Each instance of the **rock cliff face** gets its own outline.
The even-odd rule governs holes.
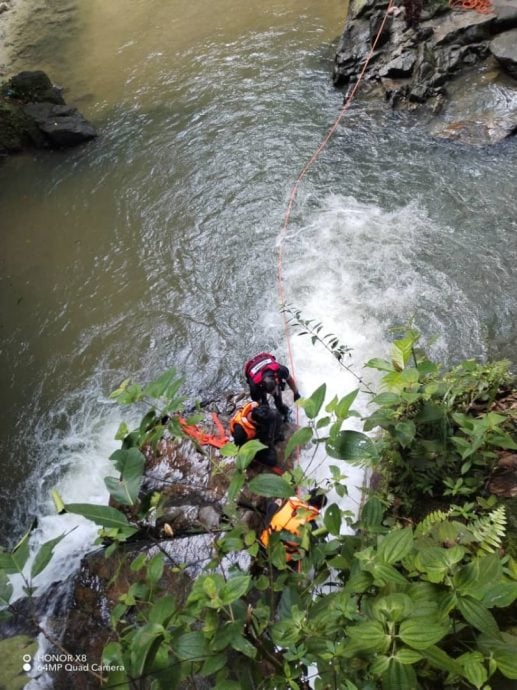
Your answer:
[[[0,86],[0,154],[19,152],[28,148],[47,148],[56,149],[78,145],[97,136],[95,129],[74,107],[66,105],[60,89],[53,84],[44,72],[37,71],[33,72],[22,72]]]
[[[438,115],[440,120],[431,129],[436,135],[476,144],[494,144],[517,131],[517,0],[494,0],[491,13],[481,14],[474,11],[450,10],[445,1],[426,4],[417,19],[408,16],[407,9],[415,3],[408,0],[392,7],[385,18],[388,2],[384,0],[353,0],[348,20],[336,54],[334,69],[335,86],[348,87],[358,79],[368,55],[373,51],[363,77],[371,93],[380,93],[392,107],[413,109]]]

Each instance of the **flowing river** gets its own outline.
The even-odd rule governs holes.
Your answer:
[[[99,139],[76,150],[15,156],[0,165],[0,217],[1,381],[0,448],[3,468],[0,526],[4,544],[21,535],[33,515],[40,515],[39,539],[47,539],[64,529],[49,500],[49,489],[57,486],[66,501],[105,502],[107,494],[101,478],[108,472],[114,434],[124,414],[107,396],[126,376],[143,383],[172,365],[186,377],[185,392],[192,397],[242,385],[241,365],[249,355],[266,348],[286,358],[286,343],[279,310],[275,251],[292,183],[338,113],[343,96],[330,85],[331,62],[347,9],[343,0],[211,0],[63,0],[57,10],[51,0],[24,0],[11,44],[9,74],[24,69],[44,68],[55,82],[64,85],[66,101],[76,105],[98,127]],[[448,364],[462,357],[507,357],[516,361],[517,244],[516,141],[481,150],[442,143],[425,136],[413,116],[387,111],[382,103],[357,101],[301,187],[283,249],[286,300],[353,349],[350,362],[359,374],[367,358],[385,355],[391,326],[412,320],[426,337],[436,337],[432,353]],[[341,372],[329,355],[305,338],[293,337],[296,375],[304,395],[326,380],[342,395],[357,386],[354,378]],[[83,551],[95,531],[81,526],[67,541],[66,554]]]

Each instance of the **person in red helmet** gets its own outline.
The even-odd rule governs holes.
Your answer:
[[[267,352],[261,352],[246,362],[244,366],[244,374],[248,383],[252,400],[267,405],[267,394],[272,395],[276,407],[286,422],[289,412],[289,407],[283,403],[282,394],[286,383],[292,390],[295,401],[301,397],[294,380],[286,366],[280,364],[272,354]]]

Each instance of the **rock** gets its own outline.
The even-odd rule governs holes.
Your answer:
[[[499,63],[508,74],[517,80],[517,29],[504,32],[490,42],[489,47],[491,52],[495,57]]]
[[[489,38],[490,34],[490,28],[495,18],[495,14],[479,14],[475,12],[450,12],[433,20],[433,28],[434,30],[433,41],[436,46],[454,43],[464,45],[473,41],[477,42]],[[423,22],[421,27],[426,28],[429,23]]]
[[[26,105],[23,109],[26,114],[32,117],[52,148],[63,148],[78,145],[97,136],[96,130],[79,112],[76,108],[65,105],[55,105],[47,103],[35,103]]]
[[[416,57],[414,51],[408,51],[391,61],[379,71],[380,77],[391,78],[402,78],[411,76],[416,62]]]
[[[434,131],[434,136],[442,139],[446,139],[460,143],[476,146],[494,145],[514,134],[517,130],[517,112],[511,115],[496,117],[491,113],[488,113],[483,116],[478,116],[476,120],[466,120],[453,122],[440,129]]]
[[[497,33],[508,30],[513,28],[517,28],[517,0],[492,0],[492,4],[496,15],[496,18],[492,25],[492,29],[493,33]]]
[[[60,89],[54,86],[46,74],[42,71],[26,72],[14,76],[0,87],[0,153],[18,152],[28,148],[60,148],[78,145],[97,136],[95,129],[74,107],[65,104]]]
[[[61,105],[65,104],[60,88],[54,86],[47,75],[42,71],[23,71],[9,80],[0,90],[2,95],[27,103],[31,102],[34,103],[46,102]]]

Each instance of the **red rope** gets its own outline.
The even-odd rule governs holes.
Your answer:
[[[301,183],[306,174],[319,157],[327,145],[350,106],[360,85],[366,70],[374,52],[379,39],[383,31],[385,24],[394,4],[394,0],[390,0],[382,22],[354,86],[348,94],[336,118],[319,145],[298,175],[291,189],[282,228],[277,239],[277,279],[280,304],[283,308],[286,303],[283,275],[283,242],[286,234],[295,200]],[[282,311],[291,375],[295,378],[295,370],[288,321],[285,311]],[[299,410],[297,407],[296,416],[296,422],[299,423]]]

